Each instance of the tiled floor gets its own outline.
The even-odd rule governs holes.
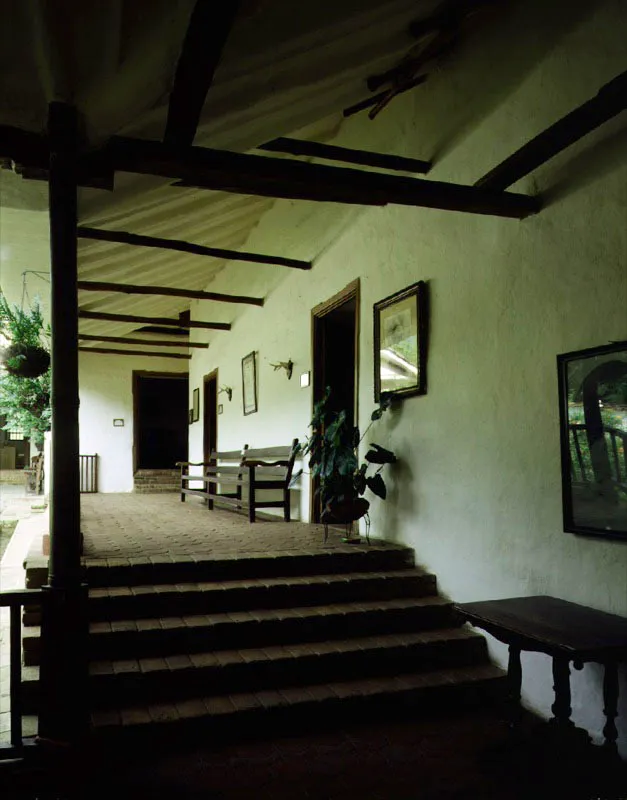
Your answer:
[[[323,549],[350,550],[367,546],[365,542],[360,545],[344,545],[341,540],[341,533],[330,530],[328,543],[324,545],[324,526],[299,522],[261,521],[250,523],[244,515],[222,510],[210,511],[195,498],[188,498],[185,503],[180,503],[179,494],[105,494],[83,495],[81,499],[81,515],[85,558],[140,558],[158,554],[184,555],[197,554],[266,554],[280,552],[319,552]],[[373,546],[389,546],[372,539]]]

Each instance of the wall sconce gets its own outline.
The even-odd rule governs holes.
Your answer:
[[[232,399],[233,389],[230,387],[228,387],[224,386],[226,387],[220,387],[220,388],[217,394],[226,393],[228,398],[229,402],[233,400]]]
[[[274,371],[281,369],[285,369],[287,374],[288,380],[291,379],[294,364],[291,359],[286,362],[271,363],[270,366],[274,367]]]

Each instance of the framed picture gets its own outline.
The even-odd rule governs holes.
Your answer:
[[[256,368],[256,354],[254,350],[242,359],[242,376],[243,398],[243,411],[244,415],[248,415],[257,412],[258,408],[257,403]]]
[[[198,387],[193,390],[192,415],[192,422],[195,422],[199,420],[200,412],[200,402],[199,398],[200,392]]]
[[[188,414],[188,424],[190,424],[190,426],[193,422],[193,409],[189,409]]]
[[[390,393],[400,397],[426,394],[427,384],[428,286],[424,281],[420,281],[388,297],[374,305],[374,388],[375,402],[379,402],[382,393]]]
[[[568,532],[616,538],[627,538],[627,341],[559,355],[557,359],[559,387],[562,487],[564,530]]]

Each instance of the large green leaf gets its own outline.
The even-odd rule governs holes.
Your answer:
[[[393,452],[374,443],[370,443],[370,450],[366,453],[365,458],[369,463],[378,464],[383,464],[394,463],[398,460]]]

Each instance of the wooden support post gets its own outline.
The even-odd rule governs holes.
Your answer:
[[[81,559],[78,392],[77,239],[77,183],[76,162],[77,140],[77,114],[75,108],[59,103],[51,103],[49,109],[48,131],[50,144],[49,199],[51,261],[51,363],[52,448],[50,514],[50,550],[48,584],[43,588],[42,617],[42,658],[40,671],[41,705],[38,736],[43,743],[63,745],[80,742],[87,725],[86,683],[87,675],[87,588],[82,583]]]

